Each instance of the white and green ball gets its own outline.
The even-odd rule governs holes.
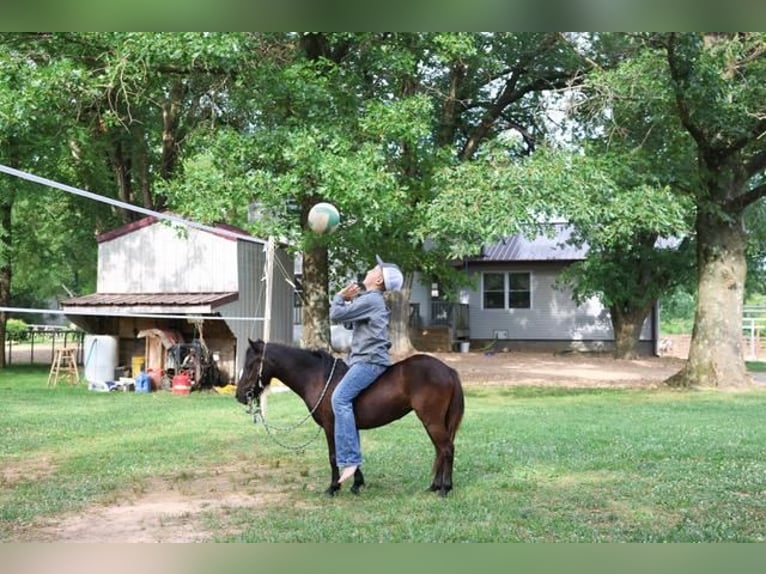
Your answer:
[[[308,226],[314,233],[321,234],[331,233],[336,230],[340,222],[340,214],[334,205],[326,202],[321,202],[314,205],[310,210],[308,216]]]

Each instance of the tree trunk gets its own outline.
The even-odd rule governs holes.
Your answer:
[[[329,296],[328,289],[328,257],[327,248],[322,246],[316,246],[303,252],[303,275],[302,279],[303,289],[302,328],[302,347],[330,350]]]
[[[10,303],[11,279],[12,271],[11,256],[12,240],[11,216],[13,201],[13,192],[7,193],[5,189],[0,197],[0,306],[7,307]],[[8,318],[5,311],[0,311],[0,369],[5,368],[6,364],[5,350],[6,346],[6,322]]]
[[[179,112],[184,92],[184,86],[182,80],[175,80],[170,91],[168,99],[162,106],[162,116],[163,120],[162,133],[162,149],[160,165],[160,177],[165,180],[170,180],[173,176],[175,172],[178,155],[179,125]]]
[[[132,199],[132,195],[130,177],[130,167],[128,162],[125,157],[122,140],[117,136],[114,136],[109,149],[109,156],[110,166],[114,175],[119,200],[126,203],[131,203]],[[129,211],[125,209],[119,208],[119,214],[123,223],[128,223],[134,219],[133,214]]]
[[[688,360],[684,369],[666,381],[672,387],[740,387],[752,384],[744,363],[742,344],[742,318],[746,269],[745,247],[746,235],[740,216],[732,216],[733,220],[728,223],[714,216],[700,213],[697,217],[698,298],[693,332]]]
[[[651,306],[639,307],[641,308],[631,307],[626,310],[613,305],[610,310],[615,340],[615,358],[620,359],[633,359],[637,358],[637,347],[643,325],[651,310]]]
[[[6,183],[0,191],[0,306],[6,307],[10,306],[13,262],[12,248],[12,212],[15,196],[16,179],[10,181],[6,179]],[[0,369],[6,368],[6,324],[9,317],[6,312],[0,310]],[[17,160],[18,154],[18,145],[13,137],[8,143],[7,148],[9,155],[8,161],[10,166],[18,168],[19,164]]]
[[[411,341],[409,333],[410,297],[413,278],[412,273],[405,274],[404,284],[400,292],[391,292],[387,294],[388,302],[391,309],[391,314],[389,322],[389,336],[392,343],[391,352],[392,358],[395,360],[403,358],[413,353],[415,349]]]

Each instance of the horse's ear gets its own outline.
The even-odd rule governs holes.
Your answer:
[[[249,345],[254,351],[259,352],[262,347],[263,343],[261,339],[254,341],[248,338],[248,341]]]

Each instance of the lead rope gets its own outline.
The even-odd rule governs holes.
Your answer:
[[[252,414],[254,424],[258,424],[259,418],[271,439],[280,446],[289,450],[300,451],[316,440],[323,427],[317,425],[317,432],[309,439],[305,443],[298,445],[290,445],[283,442],[275,435],[273,431],[284,432],[290,432],[296,429],[305,423],[315,413],[325,396],[333,377],[338,360],[336,357],[333,362],[332,368],[317,402],[305,417],[297,423],[286,427],[277,427],[269,423],[261,410],[260,401],[254,399],[252,392],[248,394],[248,414]],[[259,385],[263,388],[261,378],[263,360],[259,372]]]

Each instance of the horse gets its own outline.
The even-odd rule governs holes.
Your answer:
[[[456,371],[437,358],[423,354],[415,354],[391,365],[366,389],[355,398],[354,409],[358,429],[369,429],[383,426],[401,418],[413,410],[421,421],[435,448],[436,453],[433,468],[433,478],[428,490],[445,497],[453,487],[452,478],[455,436],[464,414],[464,396],[460,379]],[[345,362],[322,350],[310,350],[277,343],[248,340],[249,344],[242,374],[236,385],[235,397],[240,403],[259,408],[261,394],[273,378],[277,378],[303,399],[315,422],[324,430],[331,469],[331,483],[325,493],[333,497],[340,488],[338,467],[336,463],[334,437],[334,417],[331,404],[332,391],[348,369]],[[351,493],[358,494],[365,481],[359,467],[355,473]]]

